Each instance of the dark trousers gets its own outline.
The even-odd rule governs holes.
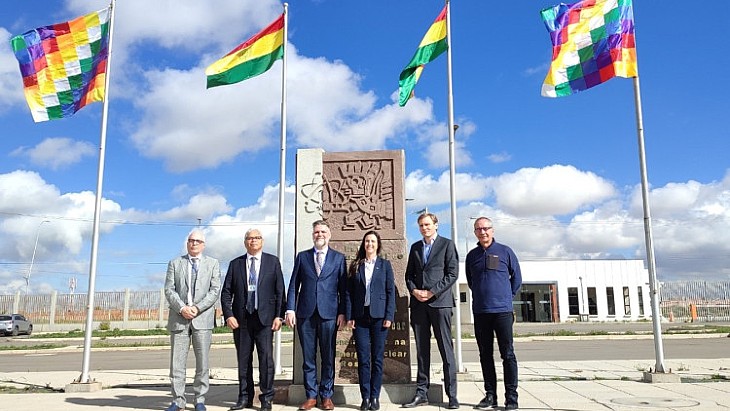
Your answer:
[[[430,381],[430,373],[431,329],[433,328],[435,339],[442,359],[445,388],[448,397],[456,399],[457,392],[456,373],[456,367],[451,330],[451,322],[452,308],[433,308],[423,303],[413,303],[410,308],[411,318],[411,325],[413,329],[417,353],[417,376],[416,380],[417,386],[416,395],[427,397]]]
[[[304,388],[308,399],[316,399],[318,394],[323,399],[332,398],[334,389],[334,367],[336,343],[336,334],[337,330],[336,319],[322,319],[316,309],[312,316],[305,318],[297,318],[297,328],[302,349],[303,361],[302,367],[304,379]],[[317,374],[316,357],[318,344],[321,363],[321,379],[318,387],[317,380]]]
[[[497,379],[493,354],[493,342],[496,335],[499,350],[503,366],[506,404],[517,404],[518,395],[517,391],[518,383],[518,367],[513,345],[513,328],[514,316],[512,312],[499,313],[474,314],[474,328],[479,351],[485,391],[496,396]]]
[[[361,396],[363,400],[368,399],[379,399],[382,384],[383,374],[383,362],[385,341],[388,333],[388,329],[383,327],[384,318],[374,318],[370,317],[368,307],[365,307],[365,315],[361,318],[355,320],[355,328],[353,332],[355,340],[358,360],[358,373]]]
[[[239,386],[238,402],[253,402],[255,391],[253,379],[253,351],[255,346],[258,355],[260,396],[261,401],[272,401],[274,394],[274,365],[272,349],[273,339],[273,332],[270,324],[262,325],[256,311],[252,314],[245,313],[243,318],[239,320],[239,328],[233,331],[234,341],[237,353]]]

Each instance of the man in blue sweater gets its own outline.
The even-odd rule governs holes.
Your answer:
[[[512,301],[521,286],[522,281],[519,263],[515,253],[507,246],[494,241],[492,221],[486,217],[478,217],[474,223],[474,233],[479,242],[476,247],[467,254],[465,266],[468,285],[472,292],[472,308],[474,316],[474,327],[478,345],[486,395],[475,408],[482,410],[497,409],[497,397],[496,393],[497,379],[493,356],[493,344],[495,333],[503,365],[505,392],[505,410],[518,410],[518,367],[513,345],[513,327],[514,317]]]

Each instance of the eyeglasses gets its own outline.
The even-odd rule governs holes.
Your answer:
[[[186,241],[190,244],[203,244],[205,242],[204,240],[196,239],[189,239]]]
[[[246,238],[246,241],[261,240],[264,238],[261,236],[251,236]]]
[[[484,232],[489,231],[487,230],[494,228],[492,227],[475,227],[474,230],[476,232]]]

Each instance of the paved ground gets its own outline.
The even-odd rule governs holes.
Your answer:
[[[597,410],[634,411],[643,410],[730,410],[730,349],[725,359],[667,359],[664,366],[682,381],[678,383],[643,383],[643,372],[654,366],[654,359],[635,360],[583,361],[536,361],[520,363],[520,410],[590,411]],[[66,371],[37,373],[25,372],[3,372],[0,361],[0,386],[21,388],[30,387],[47,387],[55,392],[40,394],[0,394],[0,410],[50,410],[89,411],[101,407],[110,410],[164,410],[170,402],[168,371],[164,369],[136,369],[117,371],[94,371],[90,376],[105,388],[98,392],[80,393],[63,392],[64,388],[80,375],[78,371]],[[236,398],[237,386],[235,363],[229,367],[212,369],[211,389],[206,402],[210,411],[227,410]],[[465,372],[459,375],[459,398],[462,410],[471,410],[484,395],[479,363],[465,363]],[[285,368],[283,374],[277,377],[277,396],[275,400],[275,411],[295,411],[298,404],[285,405],[291,377],[291,368]],[[338,410],[357,410],[360,402],[356,386],[337,386],[335,400]],[[382,410],[389,411],[400,408],[390,400],[413,394],[402,386],[386,386],[381,396]],[[440,364],[433,364],[432,382],[440,383],[442,379]],[[650,324],[616,326],[617,330],[652,328]],[[443,403],[420,407],[418,411],[433,411],[443,409]],[[500,409],[503,409],[503,392],[499,386]],[[35,355],[45,355],[42,350]],[[609,339],[618,337],[604,336]],[[193,370],[188,370],[191,377]]]
[[[637,361],[598,361],[528,362],[520,364],[520,410],[561,410],[565,411],[602,410],[730,410],[730,358],[714,360],[668,360],[666,366],[681,378],[682,383],[642,383],[643,371],[653,366],[653,360]],[[88,393],[0,394],[0,410],[90,410],[100,407],[111,410],[163,410],[170,402],[167,370],[155,369],[151,370],[102,371],[92,373],[91,377],[103,384],[104,390]],[[62,391],[66,385],[79,376],[77,371],[38,373],[5,373],[0,378],[3,386],[42,386]],[[207,401],[209,411],[226,410],[236,398],[237,386],[235,369],[233,363],[231,368],[212,370],[212,386]],[[460,374],[459,397],[463,409],[472,409],[484,395],[479,364],[465,363],[467,373]],[[283,405],[292,369],[284,369],[285,374],[278,378],[279,393],[275,402],[275,410],[296,410],[296,405]],[[402,387],[388,386],[381,397],[383,411],[393,410],[400,405],[387,402],[391,397],[402,398]],[[356,410],[360,401],[355,387],[350,387],[350,398],[335,398],[338,409]],[[435,365],[432,382],[440,382],[442,376],[439,364]],[[442,408],[443,404],[434,404],[420,407],[418,411],[431,411]],[[349,387],[338,387],[339,397]]]

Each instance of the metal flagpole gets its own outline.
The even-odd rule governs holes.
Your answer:
[[[660,373],[665,373],[664,358],[660,318],[661,314],[659,305],[658,284],[656,273],[656,266],[654,252],[652,231],[649,198],[644,139],[642,110],[639,78],[637,72],[637,76],[633,78],[638,141],[641,179],[641,188],[643,204],[645,239],[645,243],[648,269],[650,280],[650,290],[652,310],[652,321],[656,359],[655,372]]]
[[[282,62],[282,90],[281,113],[280,173],[279,194],[279,202],[277,246],[277,255],[281,261],[283,257],[284,251],[284,228],[285,206],[285,199],[286,177],[285,173],[286,153],[286,96],[287,90],[286,86],[287,58],[287,52],[288,14],[288,3],[284,3],[283,55]],[[275,356],[274,360],[275,366],[275,374],[282,374],[281,357],[281,329],[275,333]]]
[[[91,250],[87,304],[87,310],[83,353],[82,372],[77,382],[80,383],[89,383],[90,379],[89,375],[91,340],[93,323],[94,301],[99,231],[104,167],[105,161],[105,147],[107,127],[110,76],[111,72],[112,50],[114,20],[115,0],[112,0],[110,4],[108,53],[106,65],[105,78],[105,94],[103,104],[101,132],[99,150],[99,156],[96,193]]]
[[[448,131],[449,135],[450,193],[451,223],[451,231],[452,241],[456,241],[458,233],[456,207],[455,182],[455,132],[453,106],[452,71],[451,34],[450,30],[451,26],[450,0],[446,0],[447,60],[448,94]],[[461,317],[458,278],[456,284],[452,288],[452,293],[457,294],[451,298],[455,298],[456,304],[455,316],[456,348],[455,352],[456,356],[457,372],[464,372],[463,363],[461,333]]]

